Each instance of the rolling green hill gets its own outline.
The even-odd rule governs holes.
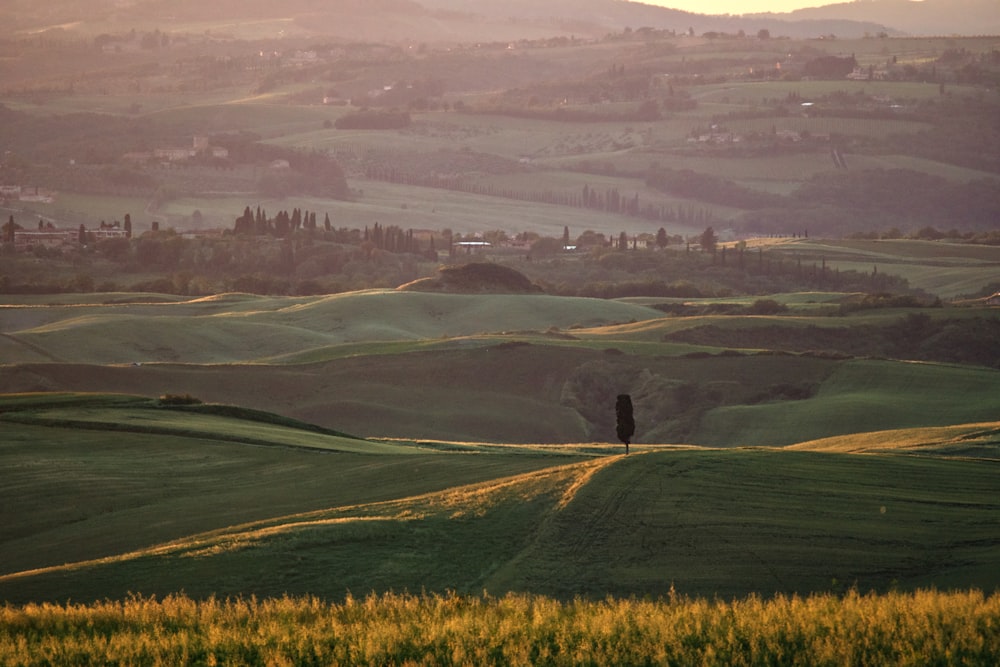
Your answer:
[[[260,297],[237,293],[192,300],[123,301],[120,294],[84,300],[48,296],[2,307],[0,391],[114,392],[140,395],[189,394],[203,400],[265,410],[361,436],[511,443],[616,441],[610,407],[618,393],[631,393],[637,409],[637,443],[686,442],[714,446],[783,445],[830,436],[897,428],[943,426],[993,419],[998,407],[1000,372],[992,364],[996,357],[996,309],[986,308],[871,308],[852,295],[817,293],[776,295],[773,301],[784,313],[754,316],[754,298],[685,300],[644,298],[618,301],[538,295],[425,293],[390,290],[374,290],[315,297]]]
[[[0,484],[0,559],[4,573],[114,555],[228,525],[328,507],[383,501],[552,466],[554,460],[578,461],[580,453],[547,451],[504,457],[446,454],[447,448],[360,440],[272,415],[221,406],[199,406],[199,412],[157,406],[155,401],[130,395],[26,394],[0,397],[0,458],[5,473]]]
[[[205,363],[249,362],[338,343],[422,340],[492,332],[541,331],[554,327],[591,326],[659,317],[660,312],[647,307],[597,299],[565,298],[542,295],[476,295],[434,294],[388,290],[374,290],[308,298],[283,298],[230,295],[171,303],[94,303],[88,304],[7,306],[1,309],[6,363],[38,360],[40,356],[53,360],[80,363],[108,364],[159,361]]]
[[[642,447],[626,458],[619,448],[571,445],[560,448],[437,443],[378,445],[357,441],[351,450],[319,451],[293,426],[262,428],[254,445],[218,437],[239,431],[229,416],[220,421],[202,413],[180,434],[128,432],[151,406],[139,398],[62,396],[5,397],[0,492],[4,531],[0,543],[0,598],[13,602],[72,599],[78,601],[183,591],[192,596],[311,594],[330,599],[373,591],[482,592],[530,591],[567,599],[577,596],[665,596],[671,591],[700,596],[871,590],[1000,586],[1000,523],[996,495],[995,422],[966,427],[982,437],[966,441],[968,451],[980,447],[988,458],[947,458],[934,454],[934,443],[949,444],[957,433],[930,429],[905,435],[925,442],[918,457],[901,448],[874,455],[844,454],[824,443],[806,444],[793,450]],[[54,416],[80,417],[96,408],[101,421],[71,427]],[[11,418],[28,413],[46,419],[45,425]]]

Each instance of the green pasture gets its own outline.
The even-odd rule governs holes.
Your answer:
[[[74,113],[98,113],[131,117],[157,114],[177,109],[207,107],[226,104],[232,101],[246,96],[246,90],[227,87],[220,87],[200,91],[159,93],[154,91],[124,92],[109,95],[81,92],[47,98],[43,104],[36,104],[29,100],[17,99],[4,103],[12,108],[29,112],[36,115],[52,115]]]
[[[880,273],[896,275],[906,278],[911,286],[923,289],[944,299],[948,299],[977,292],[985,285],[995,281],[1000,263],[1000,247],[955,243],[942,241],[898,240],[824,240],[798,239],[768,246],[768,252],[776,252],[788,259],[811,263],[825,262],[829,269],[851,270],[870,274],[876,267]]]
[[[131,593],[161,596],[182,590],[192,597],[312,595],[333,600],[373,592],[480,593],[530,591],[560,598],[679,594],[708,597],[904,589],[927,587],[996,589],[1000,550],[994,462],[890,456],[862,456],[766,450],[637,449],[633,456],[610,456],[577,463],[564,457],[460,453],[404,458],[416,469],[433,471],[438,488],[415,473],[393,478],[391,496],[385,487],[361,491],[360,481],[378,485],[406,470],[391,455],[375,474],[347,463],[334,480],[321,460],[314,471],[299,468],[282,506],[308,504],[307,496],[329,490],[311,511],[274,511],[239,523],[230,515],[210,517],[209,506],[246,497],[251,506],[274,494],[262,481],[280,482],[281,476],[265,464],[252,483],[238,461],[227,471],[226,493],[211,488],[200,500],[203,509],[183,518],[185,535],[155,540],[156,529],[144,531],[148,546],[136,536],[108,549],[109,534],[90,535],[89,546],[64,555],[65,564],[18,574],[16,565],[0,578],[0,595],[11,601],[116,599]],[[208,462],[199,461],[187,475],[174,477],[158,493],[162,503],[190,504],[190,488],[203,478]],[[154,470],[163,465],[155,442],[142,472],[129,477],[132,499],[144,498]],[[121,444],[114,459],[87,452],[93,474],[126,468],[133,453]],[[72,530],[50,515],[47,543],[68,531],[82,537],[99,524],[77,519]],[[36,471],[19,488],[49,484],[54,471]],[[463,487],[470,477],[450,465],[473,462],[481,479]],[[104,481],[106,504],[117,501],[120,486]],[[432,492],[405,496],[405,489],[420,485]],[[157,505],[142,510],[152,528]],[[109,557],[87,559],[81,551],[102,552]],[[215,457],[215,449],[200,445],[201,456]],[[238,514],[251,518],[256,508],[244,506]],[[124,510],[104,518],[127,521]],[[48,516],[56,504],[33,510]]]
[[[517,192],[543,194],[549,192],[580,199],[584,185],[603,196],[606,191],[617,190],[625,201],[638,194],[640,206],[668,207],[675,210],[689,207],[706,210],[715,219],[728,219],[734,217],[739,211],[729,207],[701,202],[697,200],[671,194],[649,187],[640,179],[598,175],[545,169],[537,171],[504,175],[483,175],[473,179],[484,187],[490,186]],[[668,228],[675,234],[679,228],[689,228],[694,231],[693,226],[634,218],[616,217],[621,221],[619,226],[632,230],[639,226],[654,231],[661,226]]]
[[[403,444],[366,442],[323,435],[296,428],[201,413],[184,413],[163,417],[133,398],[84,396],[83,407],[76,396],[42,397],[3,398],[4,421],[0,455],[5,473],[0,483],[2,526],[0,533],[0,556],[4,573],[109,556],[181,538],[192,533],[302,512],[405,497],[529,471],[580,458],[577,453],[540,450],[536,453],[521,450],[517,456],[494,456],[473,447],[455,456]],[[68,407],[38,413],[23,404],[40,402]],[[36,418],[32,424],[15,421],[19,414]]]
[[[846,326],[863,324],[884,325],[897,322],[902,315],[897,311],[888,312],[874,311],[852,315],[850,321],[830,315],[831,308],[837,308],[836,304],[808,301],[803,303],[790,305],[790,314],[780,315],[693,315],[678,317],[665,317],[618,325],[575,330],[569,333],[582,340],[612,343],[656,343],[666,345],[665,340],[670,334],[703,327],[711,327],[728,331],[749,331],[779,327],[805,332],[812,327],[823,328],[841,328]],[[737,305],[745,307],[751,306],[756,299],[736,299],[728,300],[700,299],[696,300],[682,300],[678,302],[693,307],[713,305]],[[660,304],[671,303],[662,299],[654,301]]]
[[[54,324],[20,332],[15,335],[31,353],[46,349],[52,360],[117,364],[158,361],[198,363],[225,363],[250,360],[260,357],[269,357],[287,350],[290,342],[299,347],[312,347],[329,343],[331,339],[321,332],[313,332],[280,324],[252,323],[233,318],[211,316],[195,323],[190,315],[171,316],[165,313],[159,316],[137,316],[109,314],[76,317]]]
[[[388,290],[372,290],[319,297],[280,298],[200,299],[174,303],[81,304],[61,307],[8,306],[0,310],[5,346],[11,354],[4,361],[37,361],[40,355],[53,361],[110,364],[173,362],[208,364],[247,362],[312,350],[340,343],[361,343],[439,339],[478,334],[590,327],[661,317],[659,311],[641,306],[597,299],[556,297],[548,295],[472,295],[438,294]]]
[[[533,590],[564,598],[579,595],[666,595],[671,588],[682,594],[728,597],[756,593],[838,591],[854,586],[861,590],[922,586],[978,586],[991,591],[999,582],[991,567],[998,557],[995,485],[994,463],[749,450],[650,452],[622,460],[598,470],[566,506],[544,523],[531,545],[507,568],[493,577],[489,590]]]
[[[898,102],[909,100],[936,99],[941,95],[938,83],[875,81],[828,80],[805,81],[729,82],[699,86],[691,90],[693,96],[701,102],[752,105],[761,104],[764,99],[772,100],[776,99],[783,100],[789,95],[797,95],[804,101],[841,92],[851,95],[860,93],[866,95],[890,98]],[[953,94],[975,95],[979,90],[972,86],[948,86]]]
[[[233,132],[241,130],[252,131],[266,138],[286,135],[322,127],[323,121],[334,117],[329,108],[319,105],[294,105],[283,103],[266,95],[250,95],[231,98],[220,104],[212,101],[196,99],[191,103],[162,110],[150,115],[160,126],[175,127],[180,131],[187,133],[194,132],[193,128],[203,128],[199,132]]]
[[[931,129],[931,124],[899,119],[888,120],[829,117],[822,116],[810,117],[793,115],[785,117],[725,121],[725,127],[737,133],[744,134],[754,132],[767,134],[774,128],[780,131],[808,132],[812,134],[870,137],[884,137],[891,134],[899,134],[914,133]]]
[[[124,413],[117,407],[78,407],[23,411],[3,419],[20,423],[92,430],[118,430],[137,433],[172,434],[265,446],[301,447],[323,450],[372,454],[401,454],[416,453],[412,448],[403,448],[384,443],[374,443],[358,439],[300,430],[214,414],[185,411],[170,411],[160,408],[132,409]]]
[[[643,297],[626,297],[619,300],[629,303],[647,306],[654,306],[660,304],[682,304],[697,305],[728,304],[744,306],[750,306],[757,301],[763,299],[772,300],[791,308],[794,312],[807,311],[839,304],[848,296],[842,292],[820,292],[801,292],[778,294],[770,294],[765,297],[757,295],[726,297],[685,298]]]
[[[868,360],[857,360],[839,363],[835,371],[823,381],[816,396],[805,400],[719,407],[706,412],[694,436],[694,441],[702,444],[724,446],[758,445],[780,446],[837,435],[905,428],[940,426],[986,421],[995,417],[1000,389],[1000,374],[991,369],[934,364]]]
[[[850,160],[850,168],[870,170],[875,169],[903,169],[922,172],[957,182],[965,182],[982,179],[996,179],[996,174],[935,161],[919,157],[904,155],[873,155],[847,154],[844,160]]]
[[[961,49],[991,51],[998,43],[996,36],[968,36],[950,35],[931,37],[894,37],[887,39],[841,39],[826,41],[812,41],[810,45],[840,55],[852,52],[863,65],[884,63],[895,54],[900,64],[915,63],[923,63],[938,57],[947,49]]]
[[[488,154],[515,160],[526,158],[534,160],[563,156],[585,157],[589,154],[618,151],[641,144],[660,126],[644,122],[565,123],[552,120],[530,119],[494,114],[433,111],[411,114],[412,124],[406,128],[394,130],[357,130],[323,129],[319,124],[270,139],[272,143],[300,148],[343,152],[360,158],[368,154],[421,151],[430,152],[446,149]],[[326,118],[333,120],[345,112],[342,108],[322,108]]]
[[[190,394],[207,402],[232,403],[274,412],[364,437],[482,441],[505,443],[615,441],[610,405],[617,393],[632,393],[640,410],[637,442],[688,442],[721,446],[748,444],[782,445],[829,436],[915,426],[942,426],[991,419],[996,409],[997,372],[980,366],[853,360],[840,355],[772,353],[776,350],[814,350],[810,335],[818,330],[898,326],[909,314],[920,313],[932,319],[992,318],[992,310],[979,308],[871,309],[838,316],[839,302],[851,295],[820,293],[778,295],[790,310],[780,315],[669,315],[651,306],[673,300],[606,300],[535,295],[470,295],[373,290],[316,297],[261,297],[235,293],[177,302],[119,302],[120,294],[94,295],[87,304],[79,298],[37,297],[0,308],[1,391],[73,391],[142,394]],[[693,309],[725,305],[752,306],[754,298],[682,300]],[[856,355],[893,354],[880,347],[861,347],[845,338],[845,349]],[[674,333],[710,326],[702,338],[667,340]],[[760,336],[774,329],[773,346]]]

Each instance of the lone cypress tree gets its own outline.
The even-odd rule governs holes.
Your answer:
[[[633,408],[630,395],[626,394],[618,394],[616,402],[617,432],[618,439],[625,445],[627,455],[629,452],[629,444],[635,430],[635,424],[633,414]]]

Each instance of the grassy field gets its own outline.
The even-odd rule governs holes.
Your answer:
[[[707,298],[581,299],[543,295],[431,294],[378,288],[309,298],[222,294],[201,299],[124,293],[3,298],[0,323],[0,662],[16,664],[911,664],[996,664],[1000,658],[999,370],[992,355],[997,310],[982,305],[864,309],[864,295],[821,292],[769,295],[788,310],[753,315],[761,296],[705,276]],[[987,54],[995,41],[897,40],[679,40],[472,51],[464,63],[434,50],[303,68],[298,77],[253,75],[211,90],[212,73],[187,75],[240,43],[303,30],[287,20],[247,20],[177,25],[176,30],[213,31],[212,49],[158,81],[138,68],[73,75],[10,96],[9,108],[40,116],[88,111],[141,122],[187,146],[192,135],[250,131],[271,145],[333,153],[349,175],[350,200],[257,195],[267,161],[221,170],[205,167],[154,169],[159,209],[149,196],[58,192],[55,204],[26,204],[14,213],[29,227],[40,216],[74,224],[134,217],[139,234],[150,226],[230,228],[244,206],[329,213],[334,228],[383,226],[462,233],[656,233],[697,236],[710,222],[725,240],[740,211],[647,189],[643,178],[652,163],[724,178],[751,189],[783,194],[835,170],[826,148],[780,155],[688,141],[727,114],[754,115],[793,95],[806,102],[837,93],[883,97],[934,114],[938,99],[980,114],[995,92],[931,83],[781,81],[678,86],[698,107],[650,121],[559,122],[453,110],[416,111],[404,130],[345,131],[331,125],[351,108],[319,105],[320,92],[381,89],[388,82],[440,76],[450,91],[430,104],[555,109],[564,83],[591,94],[567,93],[568,111],[632,114],[639,99],[599,73],[625,61],[629,71],[737,72],[802,46],[881,65],[891,56],[921,67],[959,43]],[[788,263],[896,275],[946,301],[995,283],[1000,257],[994,248],[936,242],[812,239],[751,239]],[[993,175],[967,166],[989,162],[916,147],[929,157],[882,153],[881,137],[927,132],[932,122],[793,115],[723,122],[736,133],[795,130],[842,140],[851,170],[907,168],[960,183]],[[412,175],[448,171],[450,160],[469,182],[524,193],[615,189],[649,203],[708,210],[712,217],[690,225],[370,180],[365,166],[403,164]],[[567,289],[597,281],[658,278],[654,264],[596,253],[551,259]],[[637,427],[628,456],[617,442],[612,406],[621,392],[632,396]],[[52,275],[36,256],[11,278],[40,283]],[[937,338],[976,353],[956,361],[932,347]],[[32,69],[41,78],[69,66],[45,56]],[[42,174],[58,181],[69,156],[57,155]],[[93,190],[113,175],[94,172],[75,179]],[[206,403],[181,406],[154,397],[188,394]],[[78,141],[111,165],[100,137]],[[596,102],[605,88],[632,101]],[[666,80],[654,76],[652,96],[663,99]],[[919,342],[906,349],[889,344],[912,334]]]
[[[938,241],[902,240],[850,240],[789,239],[766,242],[768,251],[773,251],[787,261],[801,261],[804,266],[825,262],[830,269],[851,270],[871,274],[873,270],[906,278],[911,286],[923,289],[944,299],[975,293],[994,280],[1000,261],[1000,248]]]
[[[504,593],[525,590],[559,598],[645,595],[740,596],[866,590],[973,587],[989,591],[999,586],[1000,530],[995,494],[997,422],[923,432],[922,449],[888,447],[877,437],[878,455],[851,455],[821,442],[788,450],[637,446],[628,458],[619,447],[595,444],[508,447],[476,443],[348,441],[277,424],[234,423],[233,418],[200,413],[179,427],[168,411],[131,396],[22,395],[5,398],[0,493],[4,531],[0,546],[0,598],[10,601],[123,599],[129,593],[162,596],[182,590],[193,597],[311,595],[336,601],[350,592]],[[959,433],[979,435],[965,439],[966,450],[982,449],[978,459],[947,450]],[[255,435],[252,443],[238,441],[241,428]],[[320,437],[328,438],[327,450],[316,449]]]
[[[807,400],[720,407],[709,412],[695,433],[696,442],[717,445],[784,445],[828,435],[879,431],[888,429],[961,423],[989,419],[997,406],[992,396],[996,390],[997,375],[995,371],[922,364],[905,364],[877,361],[856,361],[838,365],[837,370],[822,383],[816,397]]]
[[[977,357],[956,365],[950,357],[904,356],[880,360],[865,357],[892,354],[894,333],[914,315],[944,335],[963,325],[969,335],[984,335],[996,312],[987,308],[879,309],[839,314],[840,303],[851,295],[808,293],[775,296],[790,310],[775,316],[668,315],[652,306],[677,307],[677,300],[605,300],[534,295],[465,295],[375,290],[316,297],[262,297],[234,294],[190,300],[150,299],[134,303],[128,295],[34,297],[0,308],[0,347],[4,360],[0,390],[114,392],[144,395],[187,394],[206,400],[271,411],[359,436],[514,443],[615,441],[609,409],[616,393],[631,392],[638,409],[637,443],[687,442],[712,446],[783,445],[830,436],[898,428],[944,426],[992,419],[996,413],[1000,374],[988,364],[988,340]],[[753,306],[752,298],[685,301],[691,310]],[[816,336],[840,351],[839,356],[816,352]]]
[[[176,303],[92,303],[56,307],[10,306],[0,309],[0,320],[9,352],[6,361],[46,359],[101,364],[161,361],[192,363],[250,362],[279,355],[341,343],[439,339],[476,334],[590,327],[658,317],[662,314],[651,308],[605,300],[534,295],[449,295],[387,290],[373,290],[318,297],[300,298],[249,297],[242,299],[200,299]],[[15,341],[21,343],[22,357],[16,351]]]

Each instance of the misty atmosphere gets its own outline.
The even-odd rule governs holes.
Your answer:
[[[719,2],[706,14],[624,0],[219,0],[6,0],[0,11],[0,663],[17,664],[997,664],[1000,653],[1000,11],[995,0],[865,0],[753,13]]]

